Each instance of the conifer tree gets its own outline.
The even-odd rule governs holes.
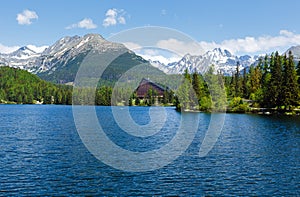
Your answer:
[[[259,89],[261,88],[262,78],[262,73],[259,67],[255,67],[255,69],[252,65],[250,68],[249,75],[249,79],[250,83],[248,84],[250,84],[249,89],[250,94],[256,94]]]
[[[244,68],[243,71],[242,87],[243,98],[248,98],[249,96],[248,88],[247,84],[248,82],[248,78],[246,68]]]
[[[223,76],[220,73],[216,75],[215,73],[214,75],[214,66],[213,64],[205,74],[205,80],[208,85],[209,90],[212,103],[211,109],[215,111],[224,111],[226,106],[226,92],[224,86]]]
[[[300,87],[300,60],[297,65],[297,74],[298,80],[297,78],[299,89]]]
[[[282,67],[281,56],[280,58],[278,51],[277,53],[276,51],[275,56],[271,56],[270,67],[270,72],[271,76],[269,86],[269,90],[266,92],[265,93],[268,99],[267,107],[278,107],[282,106],[283,103],[281,97],[280,99],[280,95],[282,91]]]
[[[202,97],[200,96],[203,96],[203,84],[202,84],[198,73],[195,71],[192,75],[192,85],[195,92],[198,100]]]
[[[238,61],[236,67],[235,80],[234,84],[235,88],[235,92],[234,96],[237,97],[239,97],[241,92],[241,88],[240,77],[240,69],[239,71],[240,64]]]
[[[283,104],[285,107],[285,109],[289,110],[290,108],[290,106],[294,106],[297,105],[298,99],[298,92],[299,94],[297,79],[297,73],[295,68],[293,56],[291,51],[289,51],[289,55],[287,60],[285,55],[285,58],[283,74],[283,83],[282,100]]]

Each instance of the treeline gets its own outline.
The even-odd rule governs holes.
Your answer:
[[[245,69],[241,70],[238,62],[235,72],[230,76],[225,76],[221,73],[216,71],[212,65],[205,74],[201,75],[196,71],[191,74],[186,71],[183,75],[181,83],[174,88],[174,92],[169,89],[165,92],[163,97],[158,97],[156,92],[151,89],[148,91],[144,98],[138,98],[134,92],[133,87],[128,83],[122,83],[122,87],[113,88],[112,84],[99,85],[95,88],[83,87],[75,87],[63,85],[57,85],[42,80],[38,77],[23,70],[6,67],[0,67],[0,103],[9,103],[7,102],[30,104],[36,103],[53,104],[67,104],[90,105],[103,105],[107,106],[111,105],[150,106],[158,103],[161,105],[175,105],[178,110],[221,111],[244,112],[256,108],[266,108],[278,111],[290,111],[300,106],[300,62],[296,66],[291,52],[287,55],[280,55],[277,51],[260,59],[258,65]],[[166,76],[165,80],[173,81],[171,76]]]
[[[146,100],[136,98],[136,94],[132,94],[132,86],[125,83],[124,82],[122,87],[113,88],[113,83],[110,85],[109,83],[103,84],[103,80],[100,80],[97,88],[83,87],[75,87],[64,85],[60,85],[45,81],[39,78],[39,77],[24,70],[3,66],[0,69],[0,103],[34,104],[64,104],[69,105],[73,104],[78,105],[99,105],[103,106],[118,105],[145,105],[149,106],[154,104],[155,92],[151,90],[145,97]],[[166,97],[161,100],[164,103],[170,102],[168,98],[172,99],[166,92]]]
[[[129,96],[126,96],[131,94],[130,89],[131,88],[117,88],[113,89],[111,86],[105,85],[100,85],[102,86],[97,86],[97,88],[83,87],[75,87],[73,90],[73,104],[78,105],[99,105],[103,106],[118,105],[126,105],[125,101],[126,101],[128,106]]]
[[[158,104],[159,105],[173,105],[175,102],[175,96],[173,90],[166,90],[163,97],[157,97],[157,92],[150,88],[143,98],[137,97],[136,92],[132,90],[132,88],[124,86],[124,87],[113,87],[105,85],[101,85],[96,88],[82,87],[75,87],[73,90],[73,104],[78,105],[86,105],[115,106],[121,105],[130,106],[149,106]]]
[[[203,76],[195,72],[190,75],[187,71],[183,74],[184,79],[181,85],[176,92],[177,99],[176,105],[177,109],[208,111],[222,111],[226,110],[232,112],[245,112],[257,108],[266,108],[281,112],[290,111],[300,106],[300,62],[295,66],[294,58],[291,52],[287,55],[279,55],[279,53],[275,52],[260,59],[258,64],[247,69],[240,70],[240,64],[237,62],[236,70],[230,77],[221,75],[223,74],[215,71],[213,65]]]
[[[176,92],[176,103],[175,103],[177,110],[189,110],[212,111],[225,111],[227,99],[226,98],[226,92],[224,84],[224,79],[223,74],[219,72],[215,73],[214,66],[211,66],[206,73],[202,77],[196,70],[193,74],[189,74],[187,70],[185,71],[184,76],[182,83],[179,87]]]
[[[133,93],[130,98],[128,104],[130,106],[150,106],[154,105],[169,106],[173,105],[176,103],[177,99],[174,92],[170,89],[166,88],[164,92],[162,97],[158,96],[158,95],[157,91],[151,88],[150,88],[144,96],[143,98],[139,98],[136,93],[136,92]]]
[[[228,97],[235,101],[240,100],[241,104],[244,104],[240,98],[249,99],[253,108],[271,108],[278,111],[288,111],[300,106],[300,89],[299,91],[300,83],[300,64],[299,62],[296,68],[292,53],[290,51],[288,55],[279,55],[279,53],[275,52],[260,59],[258,65],[250,67],[249,72],[245,69],[241,72],[239,68],[239,64],[237,64],[236,71],[230,78],[227,77],[226,83],[227,93]]]
[[[6,103],[33,104],[37,103],[50,104],[72,104],[72,87],[63,85],[56,85],[42,80],[38,77],[26,71],[19,69],[7,67],[0,67],[0,103]]]

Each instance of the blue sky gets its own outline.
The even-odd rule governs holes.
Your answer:
[[[277,50],[283,50],[292,45],[300,44],[300,27],[299,19],[300,1],[294,0],[279,1],[263,0],[244,1],[232,0],[212,0],[208,1],[194,0],[181,1],[175,0],[153,0],[149,1],[135,0],[88,0],[84,1],[74,0],[2,0],[1,4],[0,21],[1,28],[0,35],[0,52],[8,52],[16,47],[31,44],[38,46],[50,45],[63,36],[82,35],[89,33],[99,33],[105,38],[126,29],[151,25],[172,28],[180,31],[190,36],[201,44],[205,50],[217,47],[226,48],[236,54],[257,54]]]

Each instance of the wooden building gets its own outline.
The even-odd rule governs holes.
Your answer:
[[[154,93],[155,91],[155,95],[152,95],[159,98],[162,98],[164,95],[164,91],[165,93],[166,89],[159,85],[147,79],[143,78],[140,83],[136,90],[136,94],[138,98],[142,99],[147,97],[147,95],[151,89]]]

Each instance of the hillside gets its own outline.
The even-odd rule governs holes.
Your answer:
[[[39,78],[39,77],[24,70],[2,66],[0,69],[0,103],[15,103],[32,104],[36,103],[53,104],[71,104],[72,100],[72,88],[68,86],[56,85],[45,81]]]

